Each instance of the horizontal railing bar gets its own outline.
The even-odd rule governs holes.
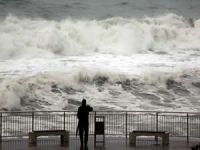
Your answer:
[[[167,111],[116,111],[118,110],[114,111],[106,111],[98,110],[95,112],[99,113],[97,112],[104,112],[104,113],[108,112],[112,113],[110,112],[114,113],[115,112],[127,113],[125,112],[129,113],[127,112],[143,113],[167,113],[171,114],[175,113],[173,114],[177,113],[182,114],[186,113],[191,114],[200,114],[200,112],[178,112],[174,111],[174,112],[169,111],[171,112]],[[0,113],[30,113],[35,112],[33,113],[48,112],[52,112],[50,113],[58,112],[62,113],[63,112],[78,112],[76,111],[63,111],[53,110],[51,111],[0,111]]]

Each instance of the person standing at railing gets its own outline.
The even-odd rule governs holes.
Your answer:
[[[88,105],[86,105],[86,101],[84,98],[82,101],[82,105],[78,108],[78,112],[77,115],[79,122],[78,120],[78,125],[77,129],[79,130],[80,139],[81,143],[81,150],[83,147],[83,132],[85,135],[85,141],[84,139],[85,148],[87,149],[88,136],[89,126],[89,121],[88,116],[89,118],[89,112],[94,110],[93,109],[93,108]]]

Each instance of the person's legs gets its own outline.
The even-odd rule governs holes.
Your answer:
[[[80,138],[81,146],[83,146],[83,127],[81,126],[79,126],[79,132]]]
[[[85,146],[87,146],[88,140],[88,126],[87,124],[84,128],[85,132]]]

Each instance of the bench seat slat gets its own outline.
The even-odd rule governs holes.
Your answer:
[[[155,134],[153,133],[165,134],[167,132],[161,131],[131,131],[134,133],[150,133]]]

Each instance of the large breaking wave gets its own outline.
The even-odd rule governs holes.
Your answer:
[[[171,14],[166,15],[153,18],[145,17],[140,19],[117,17],[100,20],[78,20],[67,18],[59,21],[40,19],[23,18],[10,15],[0,21],[0,56],[1,62],[0,71],[0,110],[75,110],[80,104],[81,98],[86,98],[91,105],[97,110],[137,110],[198,111],[200,88],[199,56],[200,46],[199,40],[200,36],[200,20],[194,20]],[[79,69],[83,67],[87,69]]]
[[[120,17],[110,18],[103,20],[74,20],[69,18],[58,21],[39,19],[21,18],[11,15],[8,16],[0,22],[0,59],[20,58],[45,57],[49,57],[75,55],[85,55],[93,53],[101,53],[121,55],[132,55],[136,53],[162,52],[167,53],[173,53],[177,50],[199,49],[200,47],[199,39],[200,35],[200,20],[194,20],[175,15],[176,14],[166,14],[168,15],[160,16],[155,18],[145,17],[141,19],[125,18]]]
[[[183,111],[198,111],[200,87],[199,71],[192,70],[194,71],[186,71],[178,73],[162,73],[156,72],[153,74],[147,74],[139,77],[135,76],[129,77],[125,75],[105,72],[74,72],[70,75],[62,73],[58,74],[58,73],[39,74],[32,76],[3,80],[0,86],[0,109],[5,110],[76,110],[80,103],[82,98],[86,98],[91,105],[94,106],[95,110],[152,110]]]

